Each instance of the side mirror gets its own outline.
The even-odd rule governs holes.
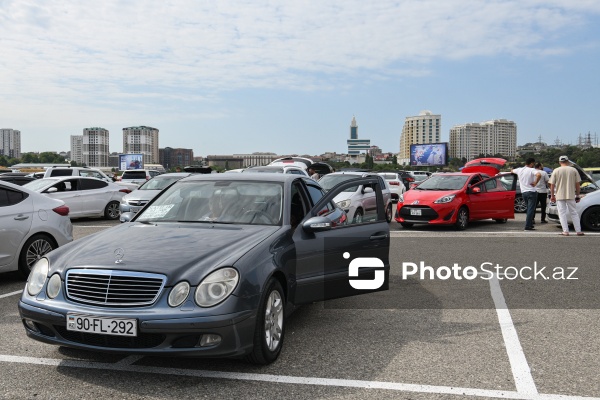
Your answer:
[[[120,222],[123,223],[131,221],[131,219],[137,214],[130,212],[120,213]]]
[[[318,217],[313,217],[304,222],[302,226],[305,231],[310,233],[330,230],[332,227],[332,223],[328,218],[322,217],[316,216]]]
[[[58,192],[58,189],[56,187],[52,187],[48,189],[47,188],[46,193],[53,193]]]
[[[373,193],[374,191],[372,187],[363,187],[362,192],[364,194]]]
[[[474,194],[477,194],[481,192],[481,188],[479,187],[475,187],[471,188],[470,192]]]

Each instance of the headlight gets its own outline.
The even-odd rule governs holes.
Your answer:
[[[337,203],[338,207],[342,208],[343,209],[349,208],[351,203],[351,200],[347,199],[348,200],[344,200]]]
[[[62,282],[59,274],[55,273],[50,279],[47,286],[47,292],[46,290],[47,296],[51,299],[53,299],[59,294],[61,287]]]
[[[168,302],[169,306],[173,307],[177,307],[183,303],[187,297],[190,291],[190,286],[188,282],[183,281],[174,286],[170,293],[168,298]]]
[[[399,194],[398,202],[401,203],[403,203],[404,202],[403,195],[404,194]]]
[[[38,295],[41,291],[47,277],[49,266],[49,261],[45,258],[41,258],[34,266],[31,271],[27,283],[27,290],[30,296],[34,296]]]
[[[197,288],[195,294],[195,302],[201,307],[211,307],[225,300],[234,290],[239,280],[239,273],[233,268],[222,268],[208,275]]]
[[[447,195],[440,198],[435,201],[434,202],[434,203],[439,204],[444,203],[448,203],[452,201],[455,197],[456,195],[452,194],[454,195]]]

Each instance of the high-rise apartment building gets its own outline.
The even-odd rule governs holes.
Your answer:
[[[0,129],[0,154],[10,158],[21,158],[21,132],[17,130],[9,129]]]
[[[435,114],[428,110],[423,110],[416,116],[406,117],[400,138],[400,150],[398,158],[398,163],[402,165],[410,165],[410,145],[415,144],[440,143],[441,139],[441,115]]]
[[[82,146],[82,160],[85,165],[89,167],[101,168],[105,168],[109,166],[108,158],[110,154],[109,149],[109,131],[103,128],[97,127],[83,129]]]
[[[490,155],[494,155],[499,154],[508,159],[512,159],[516,156],[517,138],[517,128],[515,122],[504,119],[499,119],[476,123],[469,123],[455,126],[450,129],[449,156],[453,158],[465,158],[469,160],[476,158],[481,154]]]
[[[157,164],[160,162],[159,153],[159,130],[153,127],[141,126],[133,127],[123,128],[123,153],[128,154],[142,154],[144,164]]]
[[[83,164],[83,135],[70,135],[70,161],[74,161],[78,164]]]

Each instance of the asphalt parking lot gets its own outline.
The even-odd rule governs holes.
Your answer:
[[[389,291],[315,304],[301,308],[288,321],[284,350],[276,362],[266,367],[258,367],[236,360],[211,360],[110,355],[56,347],[27,339],[15,306],[24,283],[14,273],[3,274],[0,283],[0,384],[0,398],[67,398],[71,399],[112,398],[127,399],[150,398],[332,398],[357,399],[396,398],[427,399],[471,397],[478,398],[600,398],[600,318],[599,305],[600,273],[596,248],[599,234],[588,234],[584,237],[560,237],[557,224],[537,224],[537,231],[523,232],[523,215],[517,215],[517,219],[501,225],[491,221],[475,222],[464,233],[445,228],[416,227],[406,230],[392,222],[391,260],[392,268]],[[480,266],[483,262],[506,267],[546,266],[549,270],[575,268],[573,280],[509,280],[508,270],[491,280],[449,281],[420,279],[414,276],[403,279],[403,263],[420,263],[432,266]],[[75,240],[117,223],[90,219],[74,221]]]

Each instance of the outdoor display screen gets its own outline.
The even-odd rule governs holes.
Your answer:
[[[447,143],[430,143],[428,144],[414,144],[410,146],[410,166],[447,166]]]
[[[137,169],[144,169],[143,158],[143,154],[119,154],[119,168],[121,171]]]

